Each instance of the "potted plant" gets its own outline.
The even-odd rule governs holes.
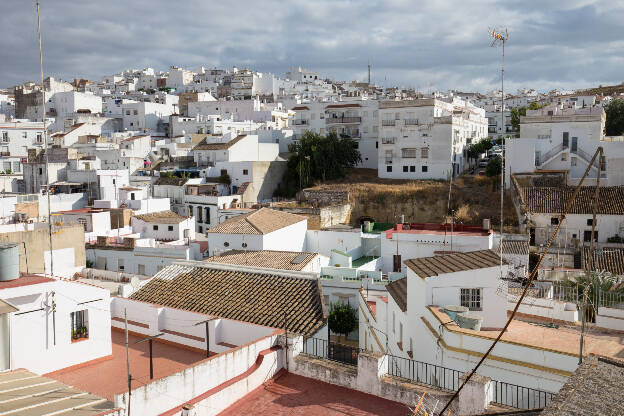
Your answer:
[[[72,337],[74,340],[78,339],[79,336],[78,331],[79,330],[72,330]]]

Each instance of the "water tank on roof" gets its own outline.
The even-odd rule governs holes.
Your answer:
[[[19,278],[19,247],[18,243],[0,243],[0,281],[10,281]]]

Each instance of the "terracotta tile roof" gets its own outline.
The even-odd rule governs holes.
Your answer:
[[[238,195],[243,195],[244,193],[247,189],[250,184],[250,182],[244,182],[238,189],[236,193]]]
[[[218,256],[213,256],[204,261],[209,262],[222,263],[236,265],[244,265],[276,269],[301,271],[304,268],[316,257],[315,253],[280,251],[265,250],[255,251],[250,251],[230,250]]]
[[[188,180],[187,178],[169,177],[159,177],[155,183],[155,185],[166,185],[181,186],[185,184]]]
[[[16,279],[7,281],[0,281],[0,290],[31,285],[52,282],[56,281],[55,279],[34,275],[27,275]]]
[[[568,379],[560,390],[541,413],[542,416],[604,415],[624,415],[624,402],[619,398],[624,387],[624,362],[616,359],[592,355],[585,360]]]
[[[480,250],[475,251],[436,256],[411,259],[404,262],[409,268],[422,278],[437,276],[441,274],[492,267],[500,265],[500,258],[498,254],[491,250]],[[502,264],[508,264],[504,259]]]
[[[529,255],[529,244],[528,240],[505,240],[504,238],[502,245],[502,249],[503,254]],[[500,247],[495,250],[499,253]]]
[[[309,110],[309,107],[305,106],[296,106],[292,108],[290,109],[292,110],[296,110],[294,111],[301,110]]]
[[[530,213],[561,213],[564,209],[567,202],[571,197],[574,191],[574,187],[525,187],[521,189],[523,201]],[[624,187],[600,187],[599,196],[598,214],[619,215],[624,215]],[[592,214],[595,191],[595,187],[581,187],[581,188],[569,212],[571,214]]]
[[[158,212],[139,215],[133,217],[148,223],[171,224],[177,224],[187,219],[187,217],[183,217],[176,213],[171,211],[161,211],[163,212]]]
[[[306,217],[281,211],[266,208],[262,208],[250,213],[233,217],[210,229],[207,233],[240,234],[267,234],[296,223],[306,220]]]
[[[393,299],[397,305],[403,312],[407,312],[407,279],[405,276],[404,278],[388,283],[386,286],[388,292]]]
[[[162,270],[144,286],[130,297],[131,299],[189,311],[195,312],[277,328],[283,328],[285,319],[288,331],[310,336],[324,325],[325,313],[321,289],[318,279],[307,276],[314,276],[300,272],[270,272],[254,267],[205,264],[198,262],[180,262],[171,265]]]
[[[77,123],[72,126],[70,130],[64,133],[58,133],[54,134],[54,137],[63,137],[72,132],[76,130],[85,124],[86,123]]]
[[[241,140],[247,136],[245,135],[239,135],[228,142],[222,143],[208,143],[204,140],[194,147],[193,150],[224,150],[228,149],[232,146],[237,143]]]
[[[590,261],[590,247],[583,247],[582,258],[583,266],[588,265],[590,269],[604,271],[617,275],[620,275],[624,274],[624,248],[611,247],[607,247],[600,249],[595,249],[594,256],[594,262]]]

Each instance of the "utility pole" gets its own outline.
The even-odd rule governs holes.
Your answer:
[[[125,335],[126,357],[127,376],[128,384],[128,395],[127,412],[127,416],[130,416],[131,389],[131,379],[129,360],[128,332],[127,313],[126,307],[124,309],[124,315]]]
[[[505,168],[505,133],[504,129],[505,125],[504,118],[504,107],[505,103],[504,86],[504,67],[505,45],[508,40],[509,36],[507,28],[502,30],[493,29],[489,35],[493,38],[491,46],[496,46],[500,43],[502,46],[501,81],[501,129],[502,133],[501,140],[501,146],[502,150],[501,157],[501,169],[500,204],[500,238],[499,243],[500,271],[502,279],[503,249],[502,245],[503,241],[504,223],[504,190]]]

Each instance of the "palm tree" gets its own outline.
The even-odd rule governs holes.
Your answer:
[[[620,299],[624,300],[624,287],[620,286],[623,280],[603,270],[601,271],[592,271],[576,277],[572,279],[569,278],[563,281],[563,286],[573,288],[572,292],[575,296],[579,310],[581,310],[582,305],[585,303],[584,311],[585,315],[585,319],[589,322],[594,322],[598,307],[600,302],[608,302],[612,299]],[[584,302],[585,293],[587,297],[587,302]]]

